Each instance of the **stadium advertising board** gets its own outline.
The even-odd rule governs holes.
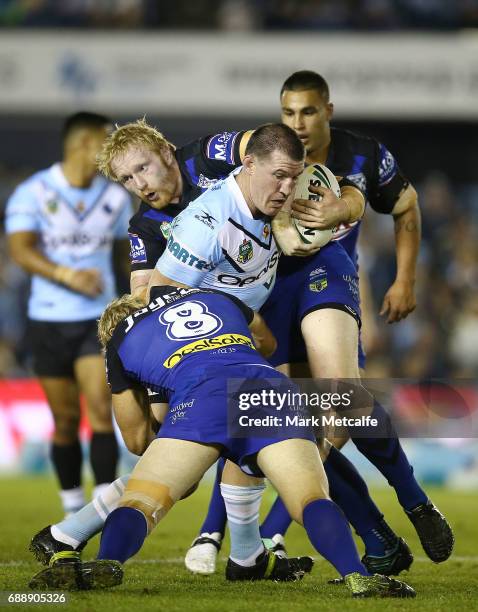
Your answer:
[[[73,34],[17,32],[3,34],[0,40],[0,75],[3,85],[0,94],[0,110],[4,112],[61,112],[84,105],[115,113],[150,112],[174,114],[257,115],[275,113],[277,106],[277,84],[293,71],[304,68],[304,57],[308,67],[325,75],[331,85],[339,116],[361,118],[393,117],[398,118],[477,118],[476,98],[478,90],[478,39],[471,34],[435,35],[317,35],[254,35],[140,34],[77,33]]]

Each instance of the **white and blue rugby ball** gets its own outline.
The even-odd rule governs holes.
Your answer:
[[[320,201],[323,197],[309,191],[309,186],[319,186],[331,189],[339,198],[341,195],[340,187],[335,176],[326,166],[317,163],[306,167],[302,173],[298,178],[295,190],[294,199],[299,199]],[[292,217],[293,222],[298,233],[302,241],[306,244],[310,244],[316,247],[323,247],[331,240],[337,228],[322,230],[306,228],[301,225],[299,220]]]

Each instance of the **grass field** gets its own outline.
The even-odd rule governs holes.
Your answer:
[[[416,588],[418,595],[415,600],[352,600],[343,587],[329,586],[326,581],[335,575],[333,568],[322,560],[317,560],[313,573],[298,584],[278,584],[266,582],[247,584],[227,583],[222,575],[228,549],[222,549],[218,573],[211,577],[192,576],[183,566],[183,554],[195,535],[208,501],[210,485],[205,484],[188,500],[178,504],[147,541],[142,551],[126,565],[124,584],[111,591],[71,593],[67,606],[70,610],[120,612],[128,610],[205,611],[270,611],[274,612],[324,610],[412,610],[446,612],[478,610],[478,493],[458,493],[438,489],[430,492],[434,501],[449,518],[455,531],[457,541],[454,555],[446,564],[434,565],[425,556],[410,524],[396,502],[390,490],[383,489],[374,491],[374,496],[393,527],[407,539],[417,559],[405,579]],[[31,576],[40,568],[27,550],[29,539],[40,528],[61,518],[54,479],[44,477],[33,479],[0,479],[0,591],[25,591]],[[316,555],[308,543],[301,529],[294,526],[288,535],[289,552]],[[85,550],[84,558],[93,558],[99,539],[94,538]],[[62,609],[61,605],[36,605],[44,609]],[[267,491],[263,505],[267,507],[273,494]],[[23,609],[22,605],[9,605],[13,609]]]

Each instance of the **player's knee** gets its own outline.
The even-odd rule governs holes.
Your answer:
[[[174,502],[170,495],[169,487],[160,483],[147,480],[142,480],[130,478],[120,501],[117,507],[128,507],[133,508],[141,512],[146,518],[148,529],[149,534],[158,523],[166,514],[172,506]]]
[[[73,414],[54,415],[55,428],[54,437],[55,442],[68,443],[72,442],[77,439],[79,426],[79,415]]]
[[[108,399],[98,397],[98,398],[88,400],[88,416],[93,430],[98,431],[107,431],[112,429],[112,417],[111,398],[106,398]]]

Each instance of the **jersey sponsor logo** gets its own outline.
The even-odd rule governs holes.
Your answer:
[[[168,251],[179,261],[189,266],[196,268],[200,270],[211,270],[213,267],[213,265],[199,258],[190,252],[179,243],[175,241],[173,235],[170,235],[167,244]]]
[[[147,261],[146,251],[145,246],[143,241],[137,234],[129,233],[130,249],[130,258],[132,263],[142,263]]]
[[[169,409],[169,417],[173,426],[177,421],[187,419],[186,410],[193,407],[195,401],[195,397],[189,401],[182,402],[176,406]]]
[[[324,266],[320,266],[322,267],[317,268],[310,272],[310,278],[312,278],[315,276],[326,275],[327,272],[325,267]]]
[[[86,206],[83,201],[79,201],[76,205],[75,208],[77,212],[81,214],[86,210]]]
[[[251,240],[244,239],[242,243],[239,247],[239,253],[237,259],[238,263],[244,264],[251,260],[253,256],[253,248]]]
[[[160,225],[160,230],[165,239],[168,239],[170,235],[171,229],[171,222],[165,221],[163,221]]]
[[[262,233],[264,239],[267,239],[270,233],[270,228],[268,225],[264,225]]]
[[[50,199],[52,200],[48,200],[46,204],[47,209],[50,214],[55,214],[58,210],[58,201],[55,199]]]
[[[348,288],[351,293],[353,294],[356,299],[359,299],[359,293],[358,278],[355,276],[348,274],[343,274],[342,277],[344,281],[348,284]]]
[[[42,244],[47,249],[57,249],[63,247],[71,247],[75,248],[86,247],[90,247],[96,249],[100,249],[105,246],[109,245],[111,241],[109,237],[105,236],[100,236],[82,232],[80,233],[70,234],[61,236],[55,235],[44,235],[42,238]]]
[[[201,215],[195,215],[195,218],[200,221],[204,224],[211,229],[214,229],[214,225],[212,221],[217,222],[217,219],[216,219],[211,215],[204,211],[203,210]]]
[[[379,186],[382,186],[388,183],[393,177],[396,173],[397,169],[397,164],[395,159],[391,153],[381,144],[380,151],[379,178]]]
[[[211,137],[207,146],[207,156],[212,159],[226,162],[232,164],[233,162],[230,147],[227,146],[237,133],[235,132],[224,132]]]
[[[366,193],[367,186],[367,182],[365,174],[361,172],[360,172],[352,174],[348,174],[346,178],[352,182],[355,185],[364,193]]]
[[[255,346],[250,338],[241,334],[228,333],[206,339],[196,341],[186,345],[167,357],[163,364],[168,370],[174,367],[185,357],[194,353],[216,349],[229,346],[230,345],[243,345],[255,350]]]
[[[263,276],[267,274],[267,272],[274,269],[278,261],[278,254],[276,251],[267,261],[265,265],[257,275],[246,277],[229,274],[220,274],[217,278],[218,282],[230,286],[242,287],[246,285],[253,284],[262,279]],[[273,277],[263,284],[269,289],[273,281]]]
[[[162,312],[159,317],[159,322],[167,327],[166,334],[169,339],[175,341],[182,341],[195,338],[200,338],[215,333],[221,329],[223,325],[223,321],[216,315],[208,310],[207,306],[203,302],[192,300],[171,306]]]
[[[216,184],[222,179],[211,179],[205,176],[204,174],[200,173],[197,182],[197,186],[201,188],[202,189],[207,189],[212,187],[215,189],[221,188],[219,187],[221,186]]]

